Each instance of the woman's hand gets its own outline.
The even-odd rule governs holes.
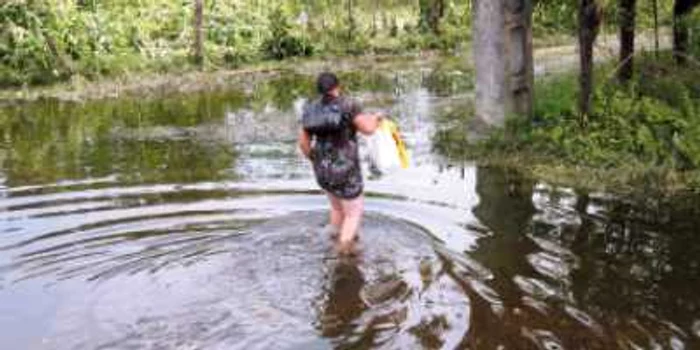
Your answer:
[[[366,135],[370,135],[374,133],[378,128],[381,122],[384,117],[384,113],[378,112],[376,113],[362,113],[354,118],[353,123],[356,129],[362,133]]]

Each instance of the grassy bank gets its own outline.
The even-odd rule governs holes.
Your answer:
[[[650,55],[638,57],[635,78],[627,84],[620,84],[613,77],[615,68],[612,64],[601,66],[596,73],[597,88],[593,97],[594,112],[583,125],[577,110],[578,86],[575,74],[566,74],[538,81],[534,120],[512,119],[504,129],[497,131],[487,139],[472,143],[460,128],[451,126],[441,129],[436,136],[438,149],[448,156],[459,159],[474,158],[487,162],[524,168],[539,178],[570,185],[586,187],[606,187],[618,190],[642,186],[652,187],[662,190],[700,189],[700,73],[700,68],[693,63],[685,67],[677,67],[667,53],[658,58]]]
[[[163,72],[130,72],[117,76],[103,77],[91,80],[76,76],[68,81],[39,86],[0,89],[0,106],[26,103],[42,99],[53,99],[63,101],[80,101],[110,99],[126,97],[155,97],[177,93],[192,93],[228,89],[236,89],[247,90],[259,83],[278,75],[291,73],[306,75],[313,75],[328,69],[341,73],[350,72],[388,70],[404,67],[408,69],[426,64],[449,64],[461,67],[470,64],[461,56],[445,56],[435,50],[416,53],[408,53],[400,55],[379,55],[298,57],[277,61],[266,61],[250,64],[240,68],[199,70],[195,69],[183,69],[179,71]]]

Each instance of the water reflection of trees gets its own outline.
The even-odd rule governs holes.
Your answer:
[[[581,259],[582,268],[578,269],[574,275],[575,296],[582,305],[587,305],[594,317],[611,324],[622,324],[630,328],[638,328],[631,333],[648,332],[651,337],[669,337],[677,332],[674,328],[689,330],[700,307],[700,295],[696,290],[700,285],[700,246],[696,235],[700,222],[700,198],[693,196],[681,196],[655,200],[626,201],[603,199],[578,208],[580,216],[595,223],[584,230],[584,224],[579,231],[572,230],[571,234],[582,236],[570,247]],[[589,212],[601,211],[601,216],[591,216]],[[691,336],[687,340],[697,345],[697,339]],[[666,321],[670,322],[675,326],[669,326]],[[639,335],[626,335],[631,338]]]
[[[479,249],[469,254],[493,273],[492,287],[503,305],[511,305],[519,299],[519,292],[512,287],[510,281],[524,270],[530,270],[524,257],[535,248],[526,243],[526,231],[534,211],[532,199],[533,184],[522,177],[517,171],[493,167],[481,167],[477,170],[476,191],[479,196],[479,204],[472,210],[476,216],[493,234],[479,241]],[[523,348],[524,344],[520,340],[520,328],[494,313],[488,302],[484,302],[478,294],[467,289],[472,297],[472,317],[470,331],[464,343],[471,348],[497,348],[503,345],[514,348]]]
[[[589,348],[627,347],[633,342],[645,348],[657,343],[668,344],[673,337],[690,348],[699,345],[691,330],[700,309],[700,295],[696,290],[700,285],[700,246],[695,233],[700,225],[700,196],[684,196],[653,200],[649,195],[641,199],[622,199],[560,190],[544,186],[535,186],[513,171],[485,167],[478,170],[476,187],[481,201],[473,210],[477,218],[493,232],[492,236],[481,239],[477,250],[469,254],[490,269],[496,277],[489,284],[510,311],[498,316],[479,301],[473,303],[472,328],[466,342],[472,346],[497,346],[502,344],[525,348],[550,337],[549,341],[559,341],[566,347],[584,344]],[[561,274],[544,274],[526,257],[544,253],[573,259],[550,260],[560,265],[571,264],[574,269],[564,268]],[[513,282],[519,276],[532,279],[555,292],[549,296],[527,295],[530,291]],[[544,339],[537,329],[552,331]],[[544,313],[533,312],[533,306],[541,307]]]
[[[251,105],[254,109],[259,110],[271,105],[281,110],[290,110],[298,98],[311,96],[315,93],[314,86],[314,79],[313,77],[290,73],[288,74],[283,74],[273,79],[262,81],[258,84],[252,87],[252,94]]]
[[[161,126],[170,130],[207,123],[222,123],[226,110],[242,102],[239,93],[233,92],[215,94],[203,94],[186,97],[179,96],[147,101],[132,99],[104,102],[80,103],[62,103],[47,101],[31,105],[0,110],[0,132],[7,155],[2,165],[9,186],[50,182],[57,180],[107,176],[114,174],[125,174],[136,180],[149,181],[169,180],[184,181],[206,178],[229,166],[233,159],[233,153],[224,145],[181,138],[166,134],[157,139],[121,137],[121,131]]]
[[[294,113],[292,108],[299,99],[314,95],[314,76],[284,73],[274,78],[251,83],[247,92],[235,90],[206,92],[197,94],[164,96],[146,99],[133,98],[83,103],[60,103],[56,101],[43,101],[19,107],[0,108],[0,148],[6,152],[0,165],[7,176],[7,184],[11,186],[52,182],[62,179],[74,179],[123,174],[136,181],[191,181],[204,179],[213,180],[234,161],[235,155],[226,144],[232,140],[218,139],[203,132],[193,136],[187,133],[190,129],[216,125],[249,130],[253,125],[227,125],[225,119],[228,113],[245,109],[257,115],[270,107],[283,113]],[[363,72],[348,72],[340,76],[350,90],[374,91],[391,89],[392,79],[380,74],[367,74]],[[216,134],[222,130],[211,130]]]

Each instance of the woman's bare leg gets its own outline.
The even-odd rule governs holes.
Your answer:
[[[333,230],[332,234],[334,237],[338,235],[342,224],[343,218],[343,209],[341,199],[336,197],[328,192],[327,195],[331,207],[330,210],[329,224],[333,227],[330,228]]]
[[[364,210],[364,197],[361,195],[353,200],[341,200],[341,202],[343,217],[340,233],[340,241],[341,245],[345,245],[352,244],[357,236],[361,222]]]

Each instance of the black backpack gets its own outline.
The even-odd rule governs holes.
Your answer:
[[[350,119],[349,115],[342,107],[342,100],[338,99],[329,103],[324,103],[321,101],[317,101],[308,105],[305,109],[302,116],[302,125],[305,130],[312,134],[318,134],[322,135],[327,134],[338,133],[347,129]]]

